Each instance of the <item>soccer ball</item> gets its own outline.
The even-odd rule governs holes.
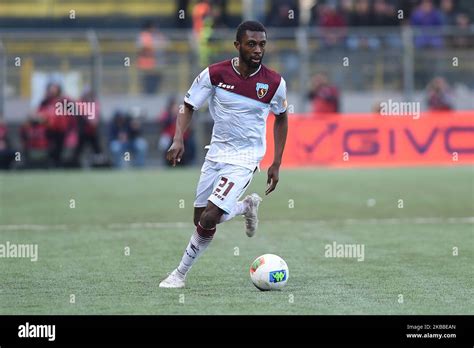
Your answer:
[[[255,259],[250,268],[250,276],[253,283],[260,291],[274,290],[278,290],[282,288],[286,285],[289,275],[289,270],[287,264],[281,257],[273,254],[265,254]]]

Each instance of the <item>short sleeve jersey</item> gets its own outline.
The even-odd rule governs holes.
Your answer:
[[[206,158],[212,161],[227,163],[243,166],[253,170],[257,167],[265,154],[266,146],[266,120],[270,111],[277,116],[285,112],[287,107],[286,94],[286,82],[279,74],[261,64],[258,70],[245,79],[240,74],[236,67],[238,63],[238,58],[232,58],[209,66],[198,75],[183,100],[197,111],[209,98],[209,110],[214,122],[211,143]]]

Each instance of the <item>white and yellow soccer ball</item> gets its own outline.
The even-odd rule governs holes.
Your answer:
[[[284,287],[288,281],[289,271],[287,264],[281,257],[273,254],[265,254],[258,257],[252,264],[250,268],[250,276],[253,283],[260,291],[274,290],[278,290]]]

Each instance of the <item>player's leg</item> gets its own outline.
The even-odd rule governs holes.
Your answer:
[[[218,178],[218,164],[214,162],[205,160],[201,170],[201,174],[196,192],[196,199],[194,203],[194,220],[196,228],[181,259],[180,266],[176,269],[164,280],[159,285],[160,287],[173,288],[177,288],[184,287],[185,283],[185,275],[196,259],[195,248],[201,238],[210,242],[208,235],[210,234],[205,231],[199,230],[204,237],[200,237],[198,233],[199,222],[203,213],[207,207],[208,203],[208,198],[211,194],[213,189],[214,183]],[[181,272],[177,271],[180,267]],[[204,248],[200,249],[203,251]]]
[[[249,221],[248,216],[251,215],[251,221],[259,221],[256,218],[259,204],[263,200],[256,193],[250,194],[252,195],[247,195],[244,200],[235,202],[237,203],[234,206],[229,209],[231,209],[229,213],[224,213],[218,223],[222,223],[230,220],[238,215],[244,215],[246,218],[246,225],[248,225],[247,221]],[[245,192],[245,189],[250,183],[252,179],[251,177],[243,189],[242,194]],[[255,224],[251,224],[254,232],[256,228]]]
[[[249,229],[254,233],[256,229],[257,213],[259,204],[262,200],[255,192],[254,194],[246,196],[244,200],[236,202],[235,206],[229,207],[230,211],[228,213],[224,212],[218,222],[218,224],[228,221],[238,215],[244,215],[246,218],[247,234],[249,234]],[[203,166],[201,178],[198,185],[196,201],[195,202],[194,217],[193,221],[195,226],[197,226],[201,215],[208,203],[203,201],[207,199],[212,191],[213,176],[209,174],[210,167],[205,163]],[[248,180],[241,193],[242,195],[253,179],[253,174]],[[257,169],[257,168],[253,172],[254,175]]]
[[[219,172],[219,167],[217,163],[212,161],[206,160],[203,165],[201,169],[201,173],[197,187],[196,192],[196,198],[194,202],[194,225],[197,226],[202,213],[206,208],[208,204],[208,198],[211,194],[213,190],[215,182],[218,178]]]
[[[210,244],[216,231],[216,225],[224,211],[211,202],[209,201],[207,206],[203,211],[197,224],[196,229],[192,236],[187,246],[177,270],[184,278],[189,270],[199,257],[207,248]]]
[[[247,212],[249,207],[248,202],[249,204],[248,200],[244,200],[240,201],[237,201],[235,205],[228,208],[230,209],[229,213],[224,213],[221,218],[219,222],[220,223],[222,223],[230,220],[236,216],[239,215],[243,215]],[[251,181],[253,176],[247,181],[247,182],[242,191],[242,195],[244,193],[246,188],[247,188]],[[239,196],[238,199],[240,198]]]
[[[236,202],[235,206],[232,209],[230,213],[225,213],[223,214],[218,222],[218,224],[231,220],[233,218],[238,215],[244,215],[247,210],[247,206],[246,202],[242,201],[238,201],[240,202]]]
[[[221,217],[220,222],[228,221],[236,215],[241,214],[245,216],[246,232],[249,237],[253,236],[257,228],[258,221],[257,216],[258,207],[262,199],[255,193],[248,196],[241,202],[238,201],[252,180],[254,172],[244,167],[230,164],[226,164],[220,172],[222,175],[216,188],[209,199],[226,212]]]
[[[203,208],[203,197],[208,196],[208,202],[205,209],[201,214],[194,233],[193,233],[179,265],[165,280],[160,283],[160,287],[164,287],[175,288],[184,287],[186,274],[199,257],[210,244],[216,231],[216,226],[224,213],[230,214],[238,199],[244,191],[252,175],[252,171],[242,167],[211,162],[206,161],[202,169],[200,181],[198,185],[196,200],[194,204],[195,208]]]
[[[252,194],[245,197],[244,202],[246,205],[246,210],[244,214],[245,219],[246,233],[248,237],[252,237],[255,233],[258,227],[258,210],[259,206],[263,199],[256,193],[252,193]]]
[[[204,211],[206,207],[195,207],[194,210],[194,215],[193,222],[194,220],[194,225],[197,226],[203,211]]]
[[[224,212],[224,211],[213,203],[214,202],[209,201],[207,206],[202,213],[199,221],[197,227],[202,229],[209,230],[215,230],[217,224],[221,217],[221,216]]]
[[[179,265],[167,278],[160,283],[159,287],[172,288],[180,288],[185,286],[185,278],[188,272],[197,260],[204,252],[210,244],[216,231],[216,225],[224,211],[209,201],[207,207],[202,212],[196,226],[196,229],[192,235],[183,255]]]
[[[243,215],[245,219],[246,232],[247,236],[252,237],[255,233],[258,227],[258,209],[260,204],[262,200],[258,194],[254,193],[246,196],[244,200],[240,201],[237,201],[235,205],[229,207],[229,213],[224,213],[221,218],[219,222],[220,223],[231,220],[233,218],[238,215]],[[255,173],[257,169],[256,167],[252,174],[243,188],[238,199],[240,199],[240,197],[251,182]],[[246,173],[242,173],[244,177]]]

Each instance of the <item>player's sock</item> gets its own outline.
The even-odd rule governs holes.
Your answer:
[[[205,250],[211,242],[213,238],[216,228],[208,229],[203,228],[198,222],[196,230],[193,234],[187,247],[185,251],[181,261],[177,269],[180,274],[184,277],[198,258]]]
[[[243,215],[245,212],[247,208],[246,203],[245,205],[244,201],[240,201],[234,206],[230,214],[226,214],[228,213],[222,214],[222,215],[218,223],[222,223],[226,221],[230,220],[237,215]]]

